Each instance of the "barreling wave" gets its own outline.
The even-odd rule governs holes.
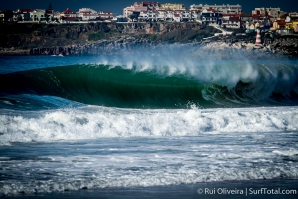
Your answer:
[[[11,96],[15,96],[27,94],[42,96],[54,96],[85,104],[124,108],[187,108],[194,104],[198,107],[208,108],[221,107],[239,107],[281,105],[298,105],[298,69],[297,65],[289,65],[261,63],[256,64],[233,62],[222,62],[220,63],[201,63],[196,66],[177,67],[177,66],[128,65],[122,66],[100,65],[76,65],[41,69],[37,69],[0,75],[0,89],[1,101],[14,105],[18,103],[18,100],[13,100]]]

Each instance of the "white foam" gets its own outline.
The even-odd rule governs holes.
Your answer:
[[[105,137],[127,137],[150,136],[196,136],[202,134],[249,132],[295,131],[298,130],[298,107],[262,108],[224,109],[199,109],[195,108],[182,110],[138,110],[107,108],[103,107],[88,106],[82,108],[60,109],[62,110],[34,112],[34,116],[29,115],[32,112],[16,112],[10,111],[9,114],[4,114],[5,110],[0,116],[0,145],[6,145],[12,142],[30,142],[34,141],[41,142],[49,142],[57,140],[71,140],[94,139]]]
[[[148,153],[140,155],[142,156],[135,155],[131,156],[119,155],[115,154],[102,156],[98,155],[91,158],[86,158],[82,156],[64,157],[54,156],[55,161],[64,162],[60,164],[49,162],[46,164],[39,162],[35,163],[31,161],[31,164],[24,167],[21,164],[18,169],[23,170],[32,170],[34,171],[31,177],[39,177],[35,172],[47,172],[51,173],[51,180],[37,180],[31,181],[29,176],[23,179],[29,179],[29,181],[12,181],[12,183],[7,183],[0,187],[0,195],[17,194],[21,192],[30,193],[53,192],[69,190],[78,190],[84,187],[89,188],[124,187],[147,186],[190,184],[201,182],[208,182],[236,180],[247,180],[285,178],[298,178],[298,170],[296,164],[273,164],[267,160],[262,162],[261,155],[257,156],[257,161],[243,165],[240,161],[235,163],[235,158],[239,158],[239,155],[233,156],[226,154],[220,158],[213,156],[206,158],[199,158],[195,159],[195,156],[181,156],[181,154],[159,154],[158,156]],[[215,149],[209,149],[210,152]],[[263,157],[267,155],[262,153]],[[43,168],[35,168],[37,166]],[[204,165],[203,161],[206,161]]]

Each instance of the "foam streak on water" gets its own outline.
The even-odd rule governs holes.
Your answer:
[[[298,132],[239,133],[236,133],[208,134],[201,134],[191,137],[164,137],[104,138],[96,140],[86,140],[66,142],[21,144],[17,143],[12,146],[1,147],[0,152],[7,155],[0,159],[0,178],[5,180],[0,183],[0,194],[17,194],[21,192],[30,193],[53,192],[89,188],[149,186],[166,185],[233,180],[244,180],[298,178],[297,140]],[[84,133],[88,138],[88,132]]]

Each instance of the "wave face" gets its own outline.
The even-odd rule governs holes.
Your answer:
[[[250,60],[255,56],[245,57],[249,54],[231,50],[217,51],[213,48],[204,50],[189,46],[176,45],[147,50],[126,50],[116,55],[104,55],[96,57],[70,57],[52,56],[0,58],[0,195],[45,193],[83,189],[113,187],[133,187],[189,184],[203,182],[240,180],[247,181],[261,179],[282,179],[297,178],[298,174],[297,144],[298,130],[298,64],[297,60],[276,59],[272,60]]]
[[[0,75],[0,85],[1,100],[13,104],[17,101],[10,96],[25,94],[31,94],[41,96],[54,96],[86,104],[124,108],[189,108],[191,104],[204,108],[225,107],[236,107],[282,105],[298,105],[298,65],[291,63],[279,63],[271,64],[267,62],[247,63],[232,61],[219,61],[215,63],[201,61],[201,62],[195,65],[169,65],[161,66],[148,64],[119,66],[88,64],[54,67],[42,69],[36,69]]]

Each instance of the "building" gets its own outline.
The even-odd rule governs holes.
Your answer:
[[[193,21],[198,21],[200,19],[201,13],[199,10],[190,10],[191,14],[191,16],[190,20]]]
[[[67,8],[65,11],[61,12],[60,17],[61,20],[64,21],[75,21],[77,20],[77,16],[76,12],[72,11],[71,9]]]
[[[34,11],[31,9],[18,9],[17,12],[13,13],[13,21],[30,21],[31,19],[31,13]]]
[[[158,9],[157,14],[156,20],[159,21],[165,21],[166,20],[167,12],[166,10],[159,10]]]
[[[98,15],[101,21],[102,19],[104,21],[105,20],[109,20],[113,19],[113,13],[109,11],[101,11],[97,13],[99,14]]]
[[[190,6],[190,10],[193,11],[202,11],[203,9],[203,4],[200,4],[196,5],[194,4]]]
[[[79,8],[78,16],[77,14],[79,20],[86,21],[92,20],[96,20],[99,17],[97,12],[96,11],[89,8],[81,8],[80,10]]]
[[[159,4],[159,9],[162,10],[186,10],[184,4],[177,4],[167,3],[165,4]]]
[[[252,11],[252,15],[257,15],[270,16],[271,21],[275,21],[276,20],[281,16],[287,14],[287,13],[283,11],[282,12],[280,8],[268,8],[262,7],[264,8],[256,8]]]
[[[274,30],[279,30],[286,29],[287,22],[286,24],[285,20],[276,20],[275,22],[274,20],[272,27],[269,29]]]
[[[229,16],[229,15],[222,14],[222,19],[221,26],[225,28],[230,28],[237,29],[241,28],[241,20],[240,15],[234,15],[234,14]]]
[[[229,13],[238,14],[242,13],[242,6],[238,4],[236,5],[228,5],[230,4],[224,5],[226,4],[220,5],[212,5],[204,4],[206,5],[200,4],[196,5],[194,4],[190,6],[190,10],[198,10],[203,11],[205,9],[213,9],[219,12],[220,13]]]
[[[159,5],[158,2],[135,2],[134,4],[125,8],[124,8],[123,12],[123,16],[127,18],[130,18],[128,17],[136,12],[138,13],[142,12],[151,11],[155,11],[159,9]]]
[[[52,7],[52,4],[50,3],[48,8],[45,13],[46,20],[48,21],[52,21],[56,20],[55,15],[55,13]]]
[[[174,14],[173,19],[174,22],[181,22],[182,18],[180,14]]]
[[[46,10],[38,9],[34,9],[36,10],[32,10],[34,11],[30,13],[30,17],[31,21],[45,21],[46,19]]]
[[[208,25],[212,24],[216,24],[221,25],[222,18],[222,14],[213,9],[204,9],[201,14],[201,22],[204,24]]]
[[[0,23],[5,23],[9,21],[13,21],[13,14],[14,14],[12,10],[6,10],[4,11],[0,11]]]

